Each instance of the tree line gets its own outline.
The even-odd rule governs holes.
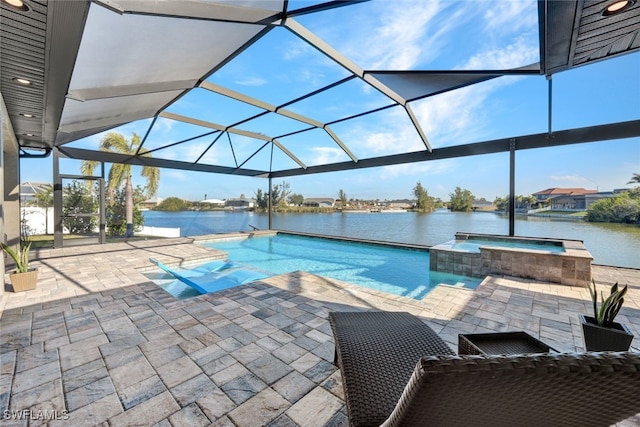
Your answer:
[[[108,175],[106,201],[106,221],[107,231],[110,236],[130,236],[144,224],[144,219],[138,205],[145,200],[154,196],[157,192],[160,175],[159,168],[144,166],[140,174],[146,179],[146,186],[133,188],[131,181],[131,164],[112,164]],[[74,180],[63,188],[63,225],[73,234],[91,234],[96,230],[98,217],[86,214],[97,212],[99,202],[97,181],[81,182]],[[621,192],[592,204],[587,211],[585,219],[592,222],[606,222],[640,224],[640,174],[634,173],[628,184],[638,184],[632,189]],[[477,199],[470,190],[457,186],[449,196],[449,201],[445,202],[428,194],[428,190],[418,181],[412,191],[413,203],[412,209],[421,212],[431,212],[440,207],[447,207],[450,211],[471,212],[476,202],[490,203],[483,198]],[[293,207],[301,207],[305,199],[303,195],[292,191],[289,183],[283,180],[281,184],[273,185],[270,192],[257,189],[255,193],[256,209],[265,210],[270,206],[276,210],[289,210]],[[140,137],[135,132],[130,140],[115,132],[109,132],[101,139],[100,150],[132,155],[139,151],[147,156],[151,155],[141,145]],[[195,204],[176,197],[169,197],[160,203],[156,209],[167,211],[181,211],[191,209]],[[343,209],[350,204],[379,204],[379,199],[366,201],[348,199],[344,189],[338,189],[337,200]],[[517,209],[535,207],[540,204],[533,195],[516,195],[515,200]],[[53,206],[53,187],[36,194],[36,204],[46,207]],[[99,162],[93,161],[82,161],[81,173],[91,177]],[[496,197],[492,203],[498,211],[507,211],[509,207],[509,197]]]

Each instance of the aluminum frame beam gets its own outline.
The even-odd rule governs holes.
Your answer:
[[[162,112],[157,116],[161,117],[209,128],[260,140],[273,143],[303,169],[308,168],[305,164],[279,142],[275,138],[260,134],[235,128],[229,127],[214,123],[179,115],[174,113]]]
[[[257,99],[233,90],[205,81],[200,83],[199,87],[230,98],[268,111],[288,118],[297,121],[307,124],[319,129],[323,129],[334,141],[355,163],[359,160],[356,157],[330,128],[326,124],[316,120],[291,111]]]
[[[220,174],[248,176],[253,177],[268,174],[268,172],[260,170],[244,169],[239,169],[235,167],[220,166],[163,159],[151,157],[139,156],[134,156],[117,153],[113,153],[61,146],[63,147],[57,147],[57,151],[61,157],[73,159],[98,161],[103,162],[128,164],[142,166],[149,166],[161,168],[216,173]]]

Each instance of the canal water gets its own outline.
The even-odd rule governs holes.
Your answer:
[[[396,213],[333,213],[273,214],[272,229],[302,232],[394,242],[419,244],[433,246],[453,239],[456,232],[466,232],[508,235],[508,217],[492,213],[464,213],[439,210],[431,213],[404,212]],[[640,226],[621,224],[589,223],[582,221],[569,221],[546,218],[518,217],[515,223],[515,234],[521,236],[582,240],[595,259],[593,263],[634,268],[640,268]],[[180,236],[188,236],[250,230],[254,227],[261,229],[268,229],[268,215],[251,212],[199,211],[172,212],[147,211],[143,213],[146,226],[165,227],[180,227]]]

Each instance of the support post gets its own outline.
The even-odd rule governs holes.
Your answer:
[[[269,190],[268,197],[268,229],[271,230],[272,228],[272,179],[270,176],[268,179],[268,192]]]
[[[99,186],[99,244],[106,244],[106,216],[105,193],[104,168],[104,164],[102,161],[102,177],[98,180]]]
[[[55,146],[53,149],[53,191],[54,213],[54,248],[59,248],[63,247],[63,229],[62,216],[63,204],[62,183],[62,179],[60,173],[59,161],[60,157],[59,149]]]
[[[553,102],[552,93],[553,95],[552,88],[552,76],[548,76],[548,129],[548,133],[551,134],[552,132],[552,112]]]
[[[513,237],[515,234],[515,156],[516,140],[511,138],[509,145],[510,160],[509,181],[509,236]]]

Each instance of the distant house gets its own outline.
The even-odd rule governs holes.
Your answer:
[[[317,207],[330,208],[335,206],[335,199],[331,198],[307,198],[303,200],[302,206],[309,207]]]
[[[536,202],[541,203],[548,203],[551,209],[561,210],[565,209],[570,210],[585,210],[594,202],[603,198],[610,197],[614,193],[600,193],[596,190],[589,190],[582,188],[550,188],[533,194],[536,198]]]
[[[20,184],[19,196],[22,203],[29,203],[37,201],[36,195],[40,193],[45,193],[52,189],[52,185],[48,183],[41,183],[28,181]]]
[[[237,198],[230,198],[225,201],[224,205],[226,208],[237,209],[250,209],[255,207],[256,201],[255,199]]]
[[[138,204],[138,208],[143,211],[153,209],[157,207],[162,201],[163,199],[156,196],[153,197],[142,202]]]
[[[400,199],[398,200],[393,200],[389,201],[387,205],[389,208],[398,209],[410,209],[415,203],[408,199]]]
[[[593,194],[587,194],[584,196],[585,204],[584,202],[585,208],[583,209],[589,209],[593,203],[594,203],[602,199],[610,198],[610,197],[614,196],[615,192],[615,191],[611,192],[600,192]]]
[[[225,200],[215,199],[206,199],[198,202],[200,204],[207,204],[212,206],[223,207],[224,207],[226,202]]]

